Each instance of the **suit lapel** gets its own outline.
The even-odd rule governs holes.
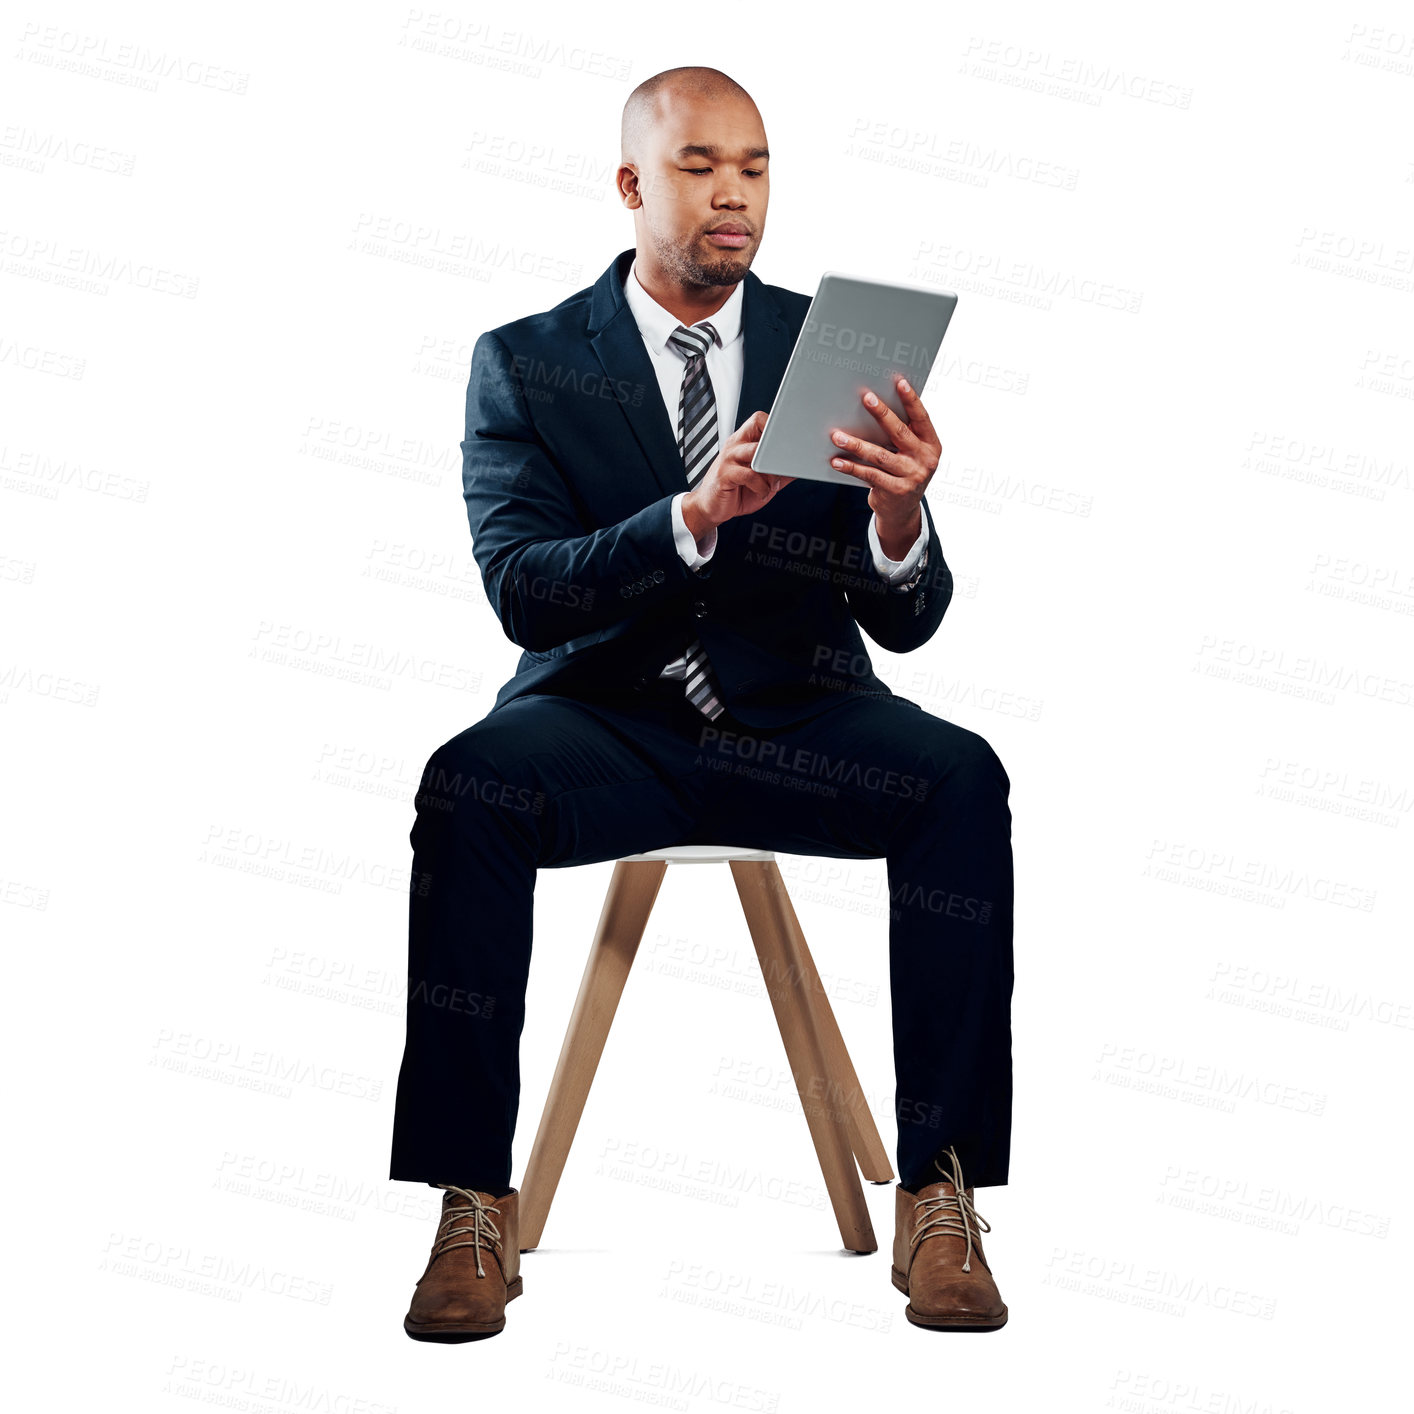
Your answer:
[[[618,401],[641,453],[640,470],[659,497],[688,489],[674,428],[663,401],[653,366],[623,292],[623,283],[634,256],[632,248],[619,254],[593,287],[588,333],[590,346],[612,388],[622,391]],[[748,270],[743,288],[743,379],[738,405],[729,429],[718,431],[722,441],[753,411],[769,408],[783,375],[794,339],[761,280]]]
[[[731,426],[734,431],[756,410],[769,411],[784,374],[794,342],[794,337],[762,282],[748,271],[743,292],[744,371],[738,406]]]

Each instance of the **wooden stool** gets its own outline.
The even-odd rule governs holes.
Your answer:
[[[519,1227],[522,1252],[537,1248],[632,963],[669,863],[729,863],[845,1248],[862,1254],[878,1250],[855,1162],[871,1182],[886,1183],[894,1179],[891,1167],[772,852],[723,846],[676,846],[629,856],[617,861],[520,1190]]]

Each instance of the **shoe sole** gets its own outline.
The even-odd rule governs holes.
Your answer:
[[[406,1334],[413,1339],[441,1343],[460,1343],[484,1338],[501,1332],[505,1328],[506,1320],[504,1314],[498,1321],[485,1323],[463,1322],[415,1322],[406,1317],[403,1324]],[[507,1303],[523,1293],[523,1277],[518,1275],[507,1287]]]
[[[916,1326],[929,1329],[985,1332],[999,1329],[1007,1323],[1009,1312],[1004,1304],[1000,1316],[954,1315],[929,1315],[917,1312],[910,1303],[905,1308],[906,1319]],[[909,1295],[907,1277],[895,1267],[891,1267],[891,1279],[895,1287],[905,1295]]]

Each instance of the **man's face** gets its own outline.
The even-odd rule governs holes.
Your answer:
[[[647,247],[665,275],[683,285],[728,286],[738,283],[749,269],[763,236],[769,189],[767,142],[756,106],[747,100],[702,100],[679,95],[662,107],[638,168],[637,192],[642,204],[634,210],[640,251]]]

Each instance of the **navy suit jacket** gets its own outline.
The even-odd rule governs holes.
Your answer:
[[[875,570],[868,545],[868,488],[795,479],[758,512],[723,523],[709,566],[694,573],[676,552],[670,513],[672,496],[688,489],[675,431],[623,287],[635,251],[622,251],[596,282],[546,311],[483,332],[474,346],[467,393],[462,482],[476,560],[504,631],[525,652],[491,709],[529,692],[590,697],[642,688],[696,636],[707,651],[728,709],[746,725],[768,727],[798,721],[851,693],[894,696],[875,674],[859,630],[890,652],[907,653],[932,637],[951,598],[952,583],[928,505],[928,564],[915,588],[890,587]],[[770,409],[811,298],[764,282],[748,270],[743,289],[744,376],[737,409],[718,408],[721,441],[758,409]]]

